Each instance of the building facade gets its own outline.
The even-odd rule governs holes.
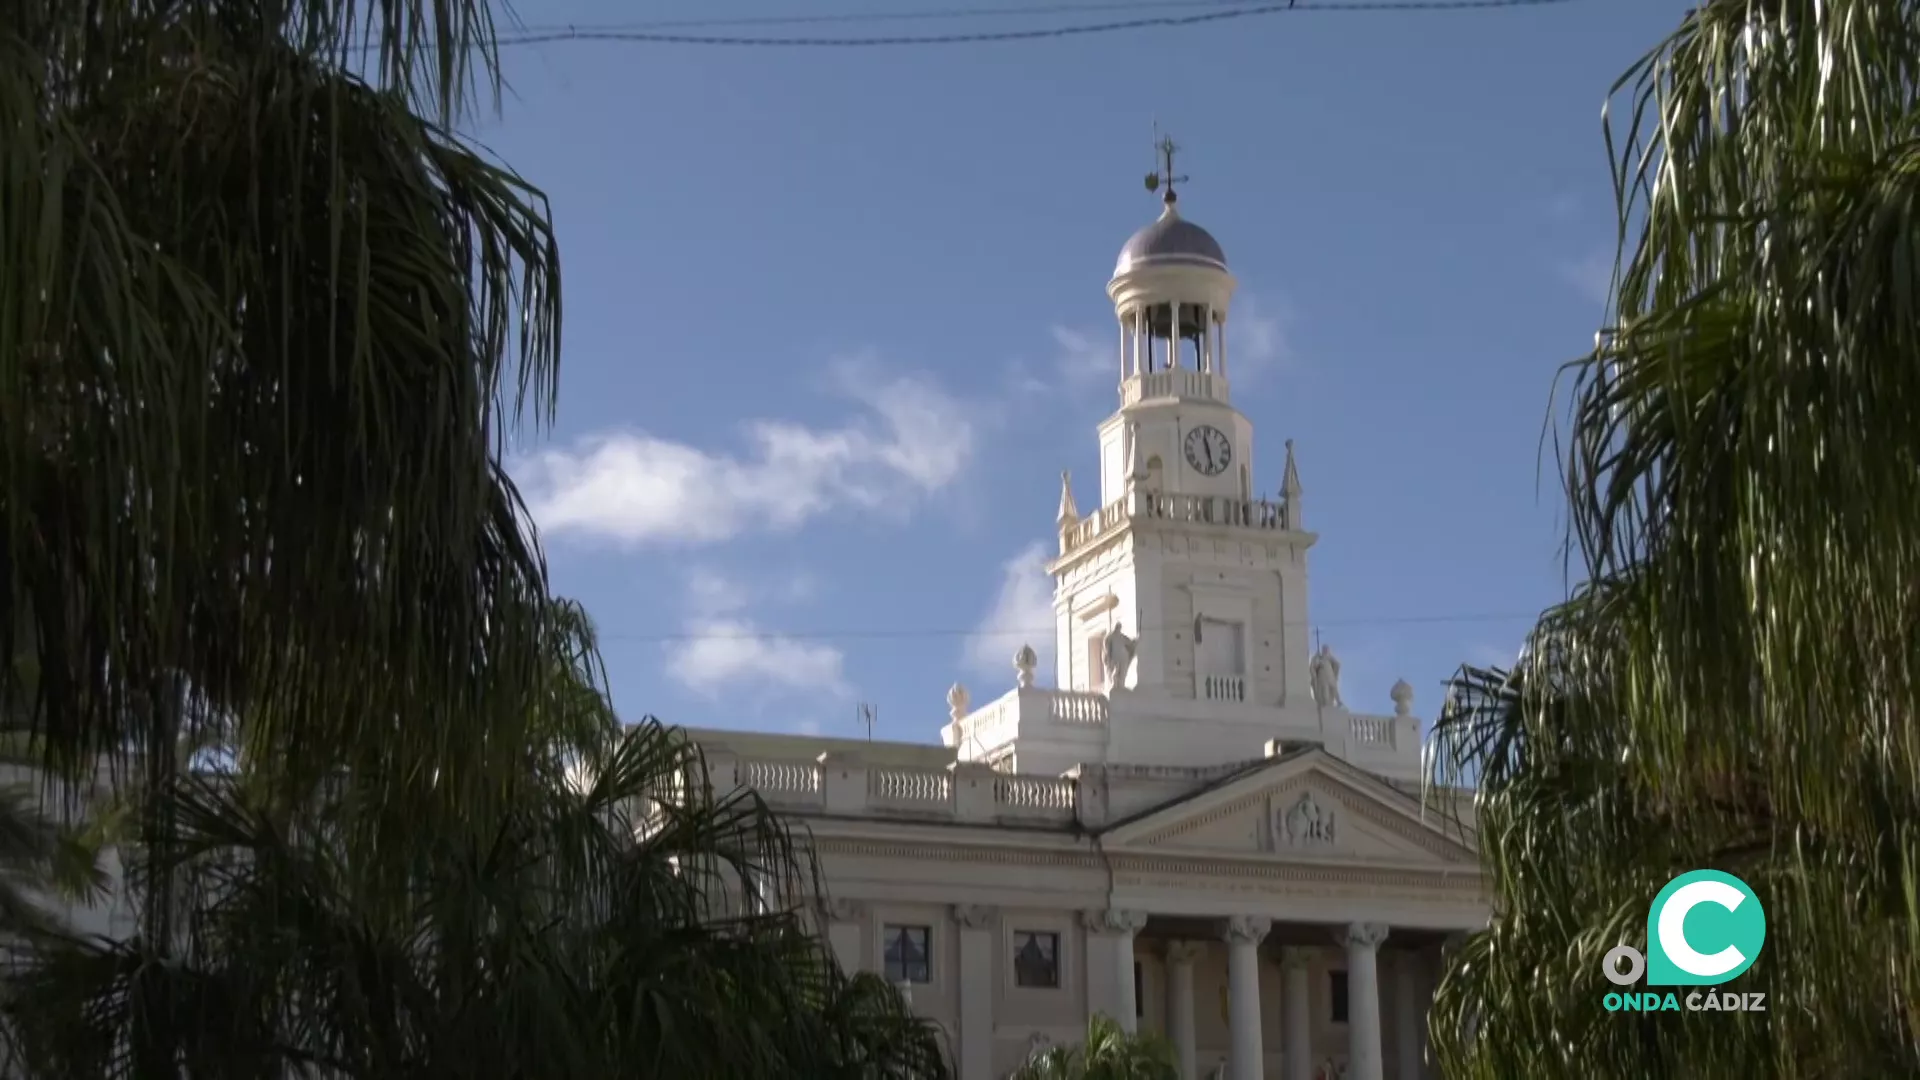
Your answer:
[[[1254,428],[1230,400],[1227,320],[1236,282],[1215,239],[1181,216],[1169,181],[1162,216],[1127,241],[1107,289],[1117,311],[1119,407],[1099,428],[1099,506],[1084,515],[1064,474],[1057,523],[1055,685],[1042,687],[1031,647],[1013,656],[1012,687],[983,702],[956,684],[938,746],[698,730],[717,782],[752,788],[808,829],[828,893],[817,902],[828,939],[845,967],[884,974],[949,1035],[963,1080],[998,1080],[1042,1046],[1079,1041],[1093,1012],[1170,1038],[1186,1078],[1412,1080],[1437,1076],[1426,1057],[1426,1014],[1448,937],[1484,925],[1488,912],[1466,799],[1444,807],[1421,795],[1421,728],[1405,681],[1393,687],[1390,714],[1356,712],[1342,699],[1337,655],[1309,643],[1307,554],[1314,544],[1291,442],[1277,498],[1259,497],[1251,468]]]

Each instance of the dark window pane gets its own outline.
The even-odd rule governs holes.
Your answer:
[[[1136,1010],[1136,1018],[1144,1017],[1142,966],[1137,961],[1133,966],[1133,979]]]
[[[921,926],[901,926],[887,925],[884,934],[885,947],[884,956],[885,976],[890,983],[930,984],[930,928]]]
[[[1331,1022],[1338,1024],[1347,1024],[1349,1014],[1348,973],[1344,971],[1329,972],[1331,1015]]]
[[[1017,987],[1055,988],[1059,986],[1058,946],[1059,938],[1056,933],[1021,931],[1014,934],[1014,964]]]

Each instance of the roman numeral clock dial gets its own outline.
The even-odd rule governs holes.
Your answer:
[[[1212,476],[1220,474],[1232,463],[1232,447],[1226,435],[1216,428],[1208,425],[1200,425],[1190,430],[1185,438],[1184,451],[1188,464],[1201,475]]]

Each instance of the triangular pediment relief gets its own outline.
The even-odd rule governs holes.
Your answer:
[[[1443,826],[1431,809],[1423,816],[1417,799],[1316,749],[1279,760],[1119,823],[1102,835],[1105,847],[1141,852],[1347,860],[1401,864],[1476,865],[1471,834],[1463,836],[1458,826]]]

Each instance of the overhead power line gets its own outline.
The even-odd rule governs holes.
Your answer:
[[[1237,19],[1291,13],[1310,14],[1408,12],[1452,12],[1568,5],[1576,0],[1293,0],[1286,2],[1225,6],[1184,14],[1170,14],[1046,28],[915,35],[852,36],[769,36],[673,32],[700,26],[871,22],[921,18],[926,19],[1071,13],[1101,9],[1093,5],[1053,5],[1051,9],[947,11],[886,15],[856,14],[730,20],[684,20],[679,22],[606,26],[529,27],[501,34],[497,43],[502,47],[573,42],[610,42],[644,44],[837,48],[996,43],[1073,37],[1154,28],[1179,28]],[[1180,5],[1176,0],[1167,3],[1105,6],[1106,11],[1132,7],[1166,9]]]
[[[706,641],[841,640],[895,640],[949,638],[995,638],[1025,635],[1037,640],[1054,635],[1057,627],[1051,626],[1020,628],[917,629],[905,628],[854,630],[823,630],[790,632],[750,630],[728,631],[696,631],[656,634],[605,633],[597,635],[601,641],[636,643],[685,643]],[[1313,626],[1322,628],[1406,625],[1437,625],[1496,622],[1537,621],[1542,613],[1538,610],[1521,612],[1361,618],[1352,619],[1312,620],[1306,623],[1287,622],[1286,626]],[[1173,627],[1150,627],[1147,632],[1165,629],[1188,629],[1192,624],[1183,623]]]

